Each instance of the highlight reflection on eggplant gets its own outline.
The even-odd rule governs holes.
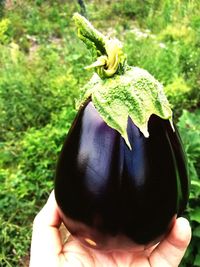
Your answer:
[[[185,158],[178,132],[173,130],[169,121],[154,115],[150,117],[148,124],[149,138],[145,137],[129,117],[127,131],[131,149],[127,145],[119,132],[108,126],[101,117],[90,100],[83,108],[79,111],[62,148],[57,167],[55,181],[55,195],[63,221],[70,232],[82,242],[89,246],[107,250],[120,248],[142,247],[154,243],[162,238],[171,227],[175,218],[181,214],[186,206],[188,198],[188,181]]]

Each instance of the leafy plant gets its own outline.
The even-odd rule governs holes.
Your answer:
[[[0,243],[1,241],[0,262],[0,266],[11,266],[18,265],[19,260],[26,256],[29,250],[33,217],[43,204],[53,187],[54,172],[57,160],[58,153],[60,149],[67,131],[75,114],[74,109],[70,108],[64,108],[62,112],[52,117],[52,122],[40,130],[32,128],[28,130],[21,140],[17,144],[11,141],[1,146],[1,152],[0,164],[1,168],[0,177],[1,188],[4,188],[0,192],[0,208],[4,211],[0,218]]]
[[[0,105],[2,109],[2,113],[0,118],[0,122],[2,126],[0,132],[0,136],[4,141],[8,135],[16,134],[24,131],[32,126],[37,127],[43,126],[49,122],[51,118],[51,114],[58,112],[62,107],[72,105],[77,94],[78,84],[82,81],[78,75],[85,64],[85,60],[79,61],[78,65],[72,63],[81,58],[82,52],[78,51],[72,56],[70,56],[72,47],[69,46],[65,48],[63,47],[64,43],[59,46],[54,44],[50,44],[47,51],[44,46],[40,46],[34,54],[29,57],[27,57],[20,51],[18,45],[14,44],[8,48],[2,47],[3,48],[0,53],[0,57],[6,66],[7,67],[0,67],[0,96],[1,100]]]
[[[5,0],[0,0],[0,18],[3,16],[4,12],[4,10]]]
[[[145,32],[138,28],[137,30],[136,28],[132,31],[127,33],[125,37],[126,42],[125,45],[125,49],[127,52],[128,58],[131,65],[138,66],[148,70],[152,74],[160,81],[166,86],[174,81],[180,72],[180,68],[178,64],[179,60],[179,56],[177,52],[177,45],[169,44],[162,42],[158,39],[149,31]],[[148,48],[151,47],[151,49]]]
[[[0,22],[0,44],[2,44],[7,43],[5,42],[9,39],[8,38],[7,32],[11,22],[10,21],[9,19],[5,18],[6,19],[2,19]],[[0,4],[0,9],[1,7],[1,2]]]
[[[143,18],[148,15],[149,10],[151,5],[153,1],[149,0],[145,1],[131,0],[127,0],[123,1],[115,1],[113,5],[113,12],[115,12],[118,14],[122,14],[127,16],[131,18],[137,17],[140,18],[142,17]]]
[[[178,125],[179,129],[185,148],[188,160],[189,174],[191,181],[191,185],[190,198],[188,208],[187,215],[190,221],[193,232],[193,235],[191,243],[183,261],[183,266],[200,266],[199,258],[200,252],[200,210],[199,206],[200,202],[200,137],[200,127],[199,123],[200,117],[200,110],[198,109],[193,113],[187,112],[189,111],[184,110],[182,115],[179,119]]]
[[[176,78],[164,88],[167,95],[170,103],[171,103],[174,114],[175,119],[176,119],[181,115],[183,108],[191,109],[191,107],[195,107],[197,103],[196,102],[197,100],[196,93],[194,97],[192,90],[193,92],[192,88],[190,88],[184,79],[180,76]]]

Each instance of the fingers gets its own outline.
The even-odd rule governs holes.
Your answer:
[[[38,214],[35,218],[33,225],[32,241],[31,246],[31,255],[30,266],[32,267],[47,266],[45,261],[51,258],[52,262],[55,261],[62,248],[62,244],[60,235],[59,228],[61,221],[60,217],[59,217],[57,205],[55,199],[54,192],[52,192],[47,202],[43,208]]]
[[[184,218],[178,218],[175,223],[171,231],[167,237],[160,243],[152,253],[149,259],[151,266],[173,267],[177,267],[185,253],[186,249],[189,244],[191,237],[191,229],[188,221]]]

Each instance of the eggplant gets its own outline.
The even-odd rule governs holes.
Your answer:
[[[176,216],[180,216],[186,206],[188,197],[188,182],[185,158],[180,139],[177,130],[174,132],[169,122],[152,114],[148,124],[149,135],[146,139],[129,117],[127,130],[130,143],[135,148],[130,150],[124,140],[118,132],[107,125],[100,116],[90,100],[79,112],[69,132],[60,155],[57,167],[55,183],[55,195],[63,221],[73,236],[77,238],[84,244],[104,250],[129,248],[140,245],[151,245],[161,239],[164,233],[166,234],[171,227]]]
[[[55,196],[58,206],[60,215],[65,225],[72,235],[85,245],[94,248],[107,251],[114,250],[142,250],[160,241],[170,230],[176,218],[182,215],[186,207],[189,194],[189,181],[186,160],[182,143],[177,129],[172,120],[172,113],[161,86],[149,73],[141,69],[126,66],[121,49],[116,42],[110,46],[110,42],[99,33],[80,15],[75,16],[82,28],[82,35],[98,46],[98,53],[100,49],[104,55],[106,50],[107,56],[103,55],[92,66],[97,72],[87,85],[76,117],[64,142],[57,164],[55,179]],[[119,63],[111,61],[119,58]]]

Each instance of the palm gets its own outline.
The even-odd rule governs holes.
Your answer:
[[[136,255],[131,252],[117,252],[103,253],[96,250],[89,249],[84,247],[77,241],[73,240],[65,244],[62,251],[63,251],[60,255],[60,260],[63,267],[68,266],[75,266],[73,267],[79,266],[102,267],[110,267],[108,266],[117,267],[132,267],[130,266],[139,267],[150,267],[149,257],[148,257],[151,252],[151,250],[146,251],[142,253]],[[71,258],[71,263],[70,261]]]

